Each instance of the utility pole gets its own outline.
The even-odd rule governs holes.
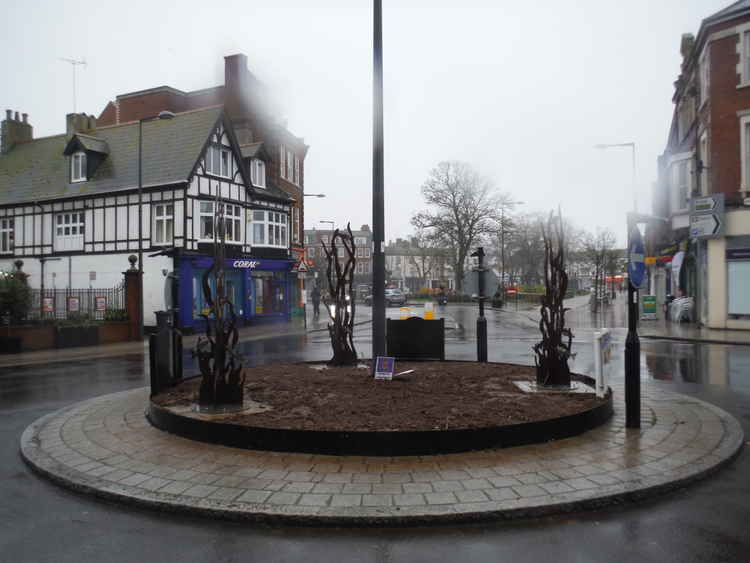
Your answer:
[[[69,58],[58,58],[62,61],[71,64],[73,72],[73,112],[76,113],[76,66],[87,66],[85,59],[78,60]]]

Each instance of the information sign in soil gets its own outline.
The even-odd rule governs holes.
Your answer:
[[[395,357],[388,357],[378,356],[376,361],[375,380],[392,380],[395,366]]]

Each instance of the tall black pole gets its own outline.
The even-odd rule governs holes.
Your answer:
[[[484,315],[485,281],[484,277],[485,271],[483,262],[485,254],[483,247],[478,247],[476,251],[471,256],[478,258],[478,267],[476,270],[478,277],[478,289],[479,315],[476,322],[477,338],[477,352],[478,362],[487,362],[487,323]]]
[[[383,85],[382,62],[382,0],[374,0],[373,57],[374,66],[373,79],[373,210],[373,250],[372,331],[372,345],[373,371],[375,367],[375,359],[379,356],[385,356],[385,271],[384,242],[384,179],[383,124]]]
[[[139,317],[139,326],[138,331],[139,339],[143,340],[144,329],[143,288],[144,290],[143,279],[144,272],[143,267],[142,218],[142,153],[143,119],[139,119],[138,149],[138,268],[139,274],[138,279],[140,296],[138,305]]]
[[[629,269],[628,290],[628,331],[625,346],[625,388],[626,428],[640,428],[641,410],[640,375],[640,344],[637,332],[638,306],[638,290],[633,284],[632,276]],[[638,229],[634,222],[628,221],[628,242],[629,252],[634,248],[631,238],[632,229]],[[633,259],[629,255],[629,260]]]

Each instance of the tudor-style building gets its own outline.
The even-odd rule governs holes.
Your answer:
[[[165,289],[169,272],[177,273],[177,300],[179,325],[187,330],[201,328],[204,304],[199,280],[212,262],[212,247],[217,226],[215,210],[224,213],[227,249],[226,276],[228,289],[240,317],[247,323],[289,318],[290,293],[296,281],[290,247],[290,198],[266,179],[269,157],[259,143],[241,147],[222,105],[199,110],[162,114],[163,119],[98,126],[94,118],[83,114],[68,114],[66,134],[36,139],[24,113],[22,119],[8,111],[2,125],[0,160],[0,270],[11,271],[14,260],[22,259],[32,287],[85,288],[94,277],[100,287],[120,283],[130,255],[144,251],[144,325],[155,325],[155,311],[171,307]],[[143,143],[139,164],[139,133]]]

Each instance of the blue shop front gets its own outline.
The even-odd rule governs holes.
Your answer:
[[[286,322],[291,320],[291,306],[292,288],[296,280],[296,274],[291,274],[294,260],[277,260],[248,258],[230,258],[225,260],[225,289],[227,296],[234,305],[236,314],[240,320],[239,326],[269,322]],[[197,332],[205,330],[205,321],[201,315],[208,312],[202,289],[203,276],[213,263],[213,258],[196,256],[178,258],[179,276],[179,324],[181,328]],[[215,296],[215,278],[211,275],[210,282],[212,292]]]

